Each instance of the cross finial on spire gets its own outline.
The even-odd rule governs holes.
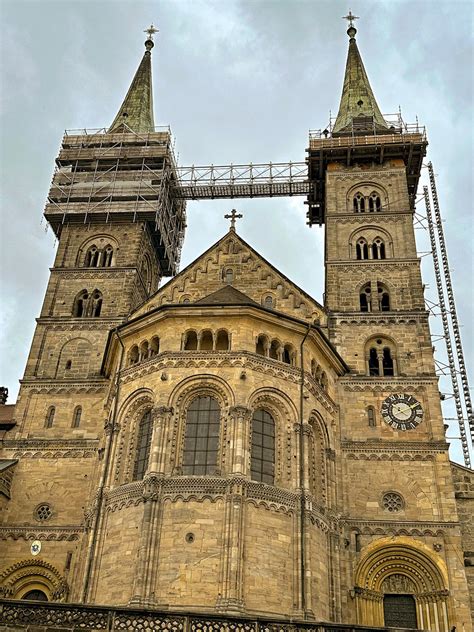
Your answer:
[[[153,36],[157,31],[158,33],[159,29],[155,28],[153,24],[151,24],[149,28],[148,26],[148,29],[145,29],[144,32],[148,34],[148,38],[151,40],[153,40]]]
[[[349,26],[352,27],[353,27],[353,21],[357,19],[359,19],[359,17],[352,14],[351,10],[349,10],[349,12],[347,16],[343,16],[342,20],[343,19],[345,19],[349,21]]]
[[[231,214],[228,214],[224,215],[224,218],[232,220],[231,221],[230,230],[234,230],[235,232],[235,227],[236,219],[241,218],[244,216],[241,214],[237,214],[236,210],[234,209],[233,208]]]

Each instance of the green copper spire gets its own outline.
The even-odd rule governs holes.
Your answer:
[[[388,131],[388,127],[381,113],[374,96],[359,52],[355,38],[357,30],[353,25],[353,20],[358,18],[350,13],[346,18],[351,22],[347,32],[350,40],[342,94],[338,113],[332,134],[336,136],[341,135],[354,134],[383,133]]]
[[[109,133],[123,132],[125,125],[133,131],[139,133],[146,133],[154,131],[154,123],[152,89],[151,54],[151,50],[154,46],[153,35],[157,31],[152,24],[145,32],[149,34],[145,44],[146,50],[122,104],[108,132]]]

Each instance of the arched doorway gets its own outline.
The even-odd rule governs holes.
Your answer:
[[[412,595],[402,594],[386,594],[383,599],[384,625],[388,627],[410,628],[417,629],[416,601]]]
[[[35,590],[31,590],[25,594],[20,598],[23,600],[46,601],[48,601],[47,595],[42,591],[37,589],[33,589]]]

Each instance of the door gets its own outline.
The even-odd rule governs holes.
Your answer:
[[[412,595],[394,594],[389,594],[384,596],[384,620],[385,626],[408,628],[416,629],[417,627],[416,605],[415,600]]]

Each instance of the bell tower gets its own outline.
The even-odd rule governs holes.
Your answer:
[[[446,442],[419,261],[416,248],[413,221],[415,196],[427,145],[425,129],[402,122],[401,117],[385,118],[378,107],[356,41],[355,16],[349,15],[349,49],[339,110],[334,124],[322,133],[311,133],[308,152],[310,180],[317,182],[313,205],[325,225],[325,299],[330,337],[351,371],[339,380],[340,428],[344,512],[348,519],[347,543],[341,576],[349,576],[373,550],[388,560],[389,534],[400,547],[400,557],[413,555],[409,545],[396,537],[395,520],[408,525],[405,533],[423,533],[423,523],[432,522],[442,532],[456,514],[454,489],[446,490],[447,480],[451,486],[448,446]],[[445,617],[448,606],[447,595],[437,594],[427,608],[429,621],[415,588],[391,589],[390,581],[372,592],[362,575],[372,572],[369,562],[341,594],[352,595],[342,607],[358,624],[399,625],[406,619],[392,619],[389,611],[404,613],[422,628]],[[460,540],[446,545],[422,536],[420,547],[443,549],[451,581],[456,583],[456,555],[462,555]],[[457,587],[460,595],[467,590],[462,580]]]

